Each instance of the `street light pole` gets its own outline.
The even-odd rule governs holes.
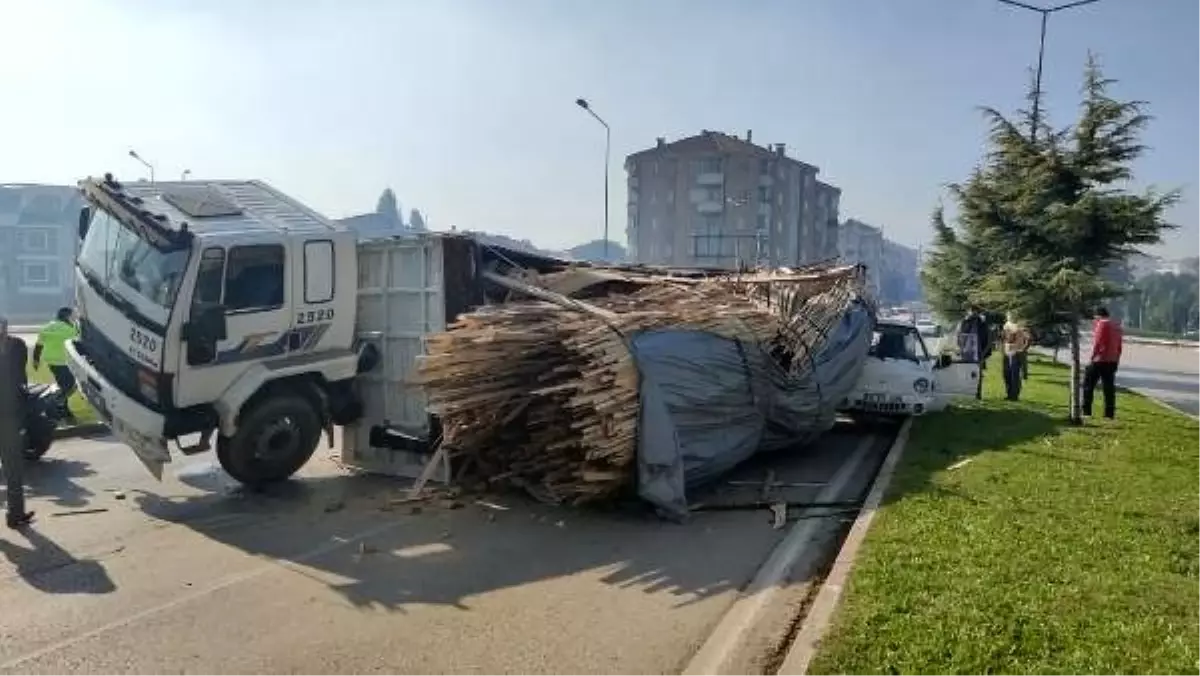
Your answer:
[[[1031,141],[1036,140],[1037,129],[1040,117],[1040,99],[1047,23],[1049,15],[1061,11],[1097,2],[1100,0],[1079,0],[1047,8],[1036,7],[1017,0],[997,0],[1000,2],[1012,6],[1039,13],[1041,17],[1039,48],[1035,79],[1035,84],[1031,126]]]
[[[576,104],[587,112],[601,124],[605,130],[604,180],[604,219],[603,242],[603,254],[606,264],[609,260],[609,170],[611,143],[611,131],[608,123],[599,116],[590,106],[587,100],[580,98],[576,100]]]
[[[139,155],[134,149],[130,149],[128,155],[145,166],[150,171],[150,182],[155,184],[155,170],[153,166]]]

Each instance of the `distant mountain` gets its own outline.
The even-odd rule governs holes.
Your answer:
[[[573,259],[598,263],[619,263],[626,261],[627,253],[626,248],[614,241],[608,241],[607,259],[605,255],[605,245],[604,240],[594,240],[571,248],[566,251]]]

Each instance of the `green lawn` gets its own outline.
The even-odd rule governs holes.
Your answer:
[[[1035,361],[1021,403],[1004,402],[997,369],[989,368],[985,400],[918,420],[884,503],[860,552],[835,621],[810,671],[814,673],[1194,673],[1200,671],[1198,468],[1198,423],[1134,394],[1120,392],[1116,421],[1090,420],[1082,428],[1065,425],[1067,371],[1063,367]]]
[[[98,417],[82,396],[77,390],[69,400],[69,408],[75,415],[80,424],[85,424],[98,422]],[[40,369],[34,370],[31,364],[26,367],[29,382],[38,382],[51,383],[55,382],[53,376],[47,367],[43,364]]]

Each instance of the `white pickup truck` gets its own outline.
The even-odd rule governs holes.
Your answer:
[[[954,397],[974,397],[979,375],[979,364],[955,362],[949,353],[931,354],[917,326],[908,321],[892,319],[878,319],[873,333],[872,344],[855,389],[842,403],[841,409],[852,414],[872,414],[904,417],[943,410]]]

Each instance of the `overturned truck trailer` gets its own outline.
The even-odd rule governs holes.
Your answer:
[[[817,267],[795,271],[679,278],[644,270],[567,269],[543,275],[513,268],[507,274],[485,273],[491,284],[511,290],[511,300],[473,310],[427,341],[427,354],[418,359],[418,380],[441,423],[444,444],[466,475],[493,484],[517,486],[546,501],[582,504],[636,493],[668,516],[686,515],[688,489],[717,477],[757,453],[800,448],[833,426],[836,406],[853,388],[870,343],[872,310],[863,296],[863,271],[857,267]]]

